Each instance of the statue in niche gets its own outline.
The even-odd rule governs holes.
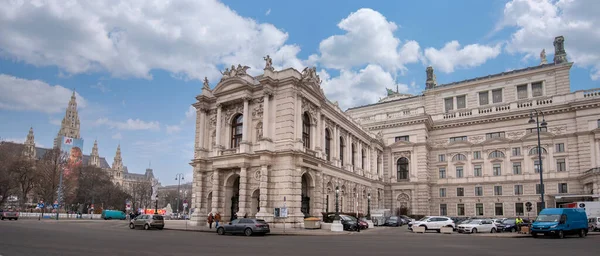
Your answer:
[[[256,127],[257,138],[260,139],[263,137],[263,123],[261,122],[259,122]]]

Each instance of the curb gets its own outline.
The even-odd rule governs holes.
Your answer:
[[[358,232],[351,232],[329,233],[283,233],[277,232],[275,233],[270,233],[266,235],[269,236],[326,236],[345,235],[350,235]],[[212,233],[216,234],[216,229],[215,231],[203,230],[183,229],[169,228],[165,227],[164,230],[180,231],[185,232],[191,232],[208,233]]]

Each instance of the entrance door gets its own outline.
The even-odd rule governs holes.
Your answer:
[[[239,194],[235,194],[237,195],[232,196],[231,201],[231,220],[233,220],[235,219],[234,216],[239,210]]]

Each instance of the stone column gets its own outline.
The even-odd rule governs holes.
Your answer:
[[[247,169],[246,167],[242,167],[240,171],[240,175],[239,194],[239,209],[237,213],[238,218],[242,218],[246,213],[247,203],[247,179],[248,181],[247,174]]]
[[[296,112],[295,121],[295,131],[296,140],[301,143],[302,142],[302,95],[300,91],[296,92],[295,108]],[[302,146],[300,143],[300,149]]]
[[[336,126],[334,123],[332,131],[331,149],[330,154],[331,154],[331,158],[330,158],[335,166],[338,166],[339,154],[338,152],[339,150],[339,140],[337,124]],[[334,159],[338,159],[338,160],[334,160]]]
[[[213,171],[212,182],[212,200],[211,207],[212,207],[211,211],[214,215],[218,211],[219,211],[218,207],[219,199],[219,187],[220,189],[219,182],[219,176],[220,172],[217,168]]]
[[[204,216],[206,215],[205,210],[202,206],[203,192],[202,194],[203,186],[203,172],[195,169],[194,172],[195,174],[193,178],[194,179],[193,186],[194,184],[193,191],[193,203],[191,208],[194,208],[193,213],[191,216],[191,225],[195,226],[204,224]]]
[[[250,125],[249,120],[249,102],[250,98],[246,97],[244,97],[243,102],[243,122],[242,143],[248,143],[248,137]]]
[[[321,152],[321,150],[323,147],[322,143],[324,135],[324,131],[322,123],[322,117],[320,112],[321,111],[317,112],[317,123],[315,137],[315,147],[314,149],[319,152]]]
[[[362,144],[363,143],[359,140],[357,143],[357,160],[356,165],[357,163],[358,167],[364,170],[363,165],[364,167],[363,161],[364,157],[363,159]]]
[[[199,109],[200,113],[199,134],[198,146],[201,150],[205,149],[205,138],[209,136],[208,135],[206,132],[206,111],[204,108],[200,108],[202,109]]]
[[[266,92],[264,93],[263,108],[263,121],[262,119],[263,125],[263,138],[271,138],[270,131],[269,117],[270,113],[269,107],[270,92]]]
[[[268,214],[268,167],[267,165],[263,165],[262,167],[261,165],[260,176],[260,182],[259,186],[260,190],[260,201],[259,203],[260,207],[259,212],[256,217],[263,216],[267,216]]]
[[[216,150],[220,149],[221,145],[221,132],[222,126],[221,128],[222,118],[222,104],[218,104],[217,107],[216,127],[216,132],[215,145],[218,149]]]

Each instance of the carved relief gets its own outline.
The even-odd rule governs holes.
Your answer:
[[[225,114],[225,118],[223,118],[224,123],[225,122],[228,122],[232,117],[235,114],[239,113],[243,113],[243,105],[241,104],[236,104],[234,105],[230,105],[226,107]]]
[[[261,173],[259,167],[258,170],[254,172],[254,175],[253,176],[255,180],[260,181],[261,177]]]
[[[432,143],[434,147],[443,147],[447,145],[448,141],[446,140],[434,140]]]
[[[220,73],[223,75],[222,80],[227,78],[238,77],[242,76],[247,75],[247,70],[251,67],[247,66],[241,66],[241,64],[238,64],[237,69],[234,64],[233,66],[232,64],[231,69],[227,68],[223,71]]]
[[[469,141],[472,143],[479,143],[483,141],[484,140],[484,136],[480,136],[482,135],[478,136],[469,136]]]
[[[212,140],[211,145],[214,147],[216,144],[216,130],[212,130],[211,135],[211,142]]]
[[[209,118],[209,123],[211,128],[215,128],[216,126],[216,113],[215,115],[211,115]]]
[[[213,184],[213,178],[214,174],[212,173],[208,176],[208,180],[210,184]]]
[[[256,129],[257,139],[261,139],[263,136],[263,124],[264,123],[260,122],[256,125]]]
[[[563,126],[558,126],[552,127],[549,129],[548,130],[552,133],[556,135],[559,135],[565,133],[567,129],[567,126],[565,125],[561,125]]]
[[[404,157],[408,159],[410,159],[411,153],[410,151],[404,151],[400,152],[393,152],[394,159],[398,159],[399,158]]]
[[[404,192],[402,192],[399,196],[398,194],[397,200],[403,202],[408,202],[410,199],[409,195],[408,195]]]
[[[518,139],[525,135],[525,132],[523,131],[516,131],[512,132],[508,132],[506,133],[506,137],[509,139],[514,140]]]
[[[301,80],[304,81],[311,82],[315,82],[315,83],[320,85],[321,84],[321,80],[317,73],[316,69],[317,68],[313,66],[312,68],[306,67],[302,72],[302,76]]]
[[[252,117],[255,118],[262,118],[263,116],[263,110],[264,112],[263,106],[262,99],[261,97],[261,101],[259,104],[257,101],[256,105],[257,104],[254,108],[252,112]]]
[[[302,98],[302,113],[307,112],[308,112],[312,119],[312,123],[315,124],[317,123],[317,109],[315,105],[311,102],[305,98]]]

